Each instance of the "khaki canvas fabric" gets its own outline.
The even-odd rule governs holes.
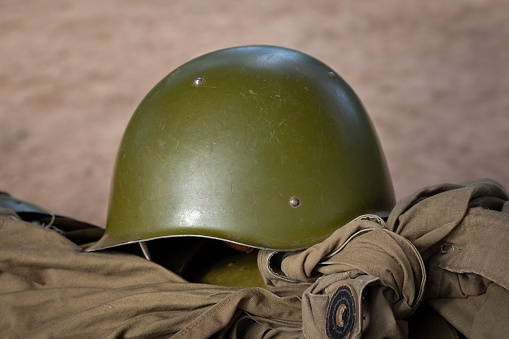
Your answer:
[[[473,338],[504,338],[509,331],[509,213],[508,193],[494,181],[484,180],[460,185],[445,184],[426,188],[400,201],[395,207],[386,223],[376,216],[362,216],[340,228],[326,240],[302,251],[290,252],[259,251],[258,264],[268,289],[231,287],[189,283],[165,268],[136,256],[113,251],[88,252],[53,230],[23,221],[10,210],[0,210],[0,338],[54,338],[58,337],[107,338],[146,338],[151,337],[200,338],[216,337],[235,338],[324,338],[332,325],[352,320],[350,338],[405,338],[408,334],[406,319],[424,302],[428,303],[464,334]],[[345,306],[336,298],[346,296],[352,300],[353,312],[335,313],[345,317],[329,322],[334,305]]]

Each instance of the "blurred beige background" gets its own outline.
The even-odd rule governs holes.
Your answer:
[[[115,153],[125,126],[138,103],[156,82],[179,65],[197,56],[220,48],[250,44],[274,44],[301,50],[327,63],[346,79],[360,96],[375,123],[388,160],[398,199],[425,185],[490,177],[509,187],[509,2],[505,0],[427,1],[390,0],[386,1],[280,0],[265,1],[197,0],[147,1],[28,1],[0,0],[0,189],[59,213],[101,225],[105,223],[109,184]]]

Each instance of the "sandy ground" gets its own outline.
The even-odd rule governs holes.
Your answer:
[[[101,225],[105,223],[109,185],[115,153],[125,126],[138,103],[155,83],[176,67],[194,57],[220,48],[250,44],[275,44],[297,49],[312,55],[328,64],[346,79],[361,97],[376,126],[388,160],[398,199],[425,185],[490,177],[509,187],[509,2],[505,0],[427,1],[369,1],[281,0],[211,1],[185,0],[163,1],[86,1],[0,0],[0,189],[59,213]]]

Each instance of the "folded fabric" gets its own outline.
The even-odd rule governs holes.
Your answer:
[[[151,337],[200,338],[216,337],[315,338],[323,337],[404,338],[409,335],[406,320],[423,303],[428,303],[469,338],[502,337],[509,332],[509,255],[509,205],[507,192],[494,181],[483,180],[460,185],[444,184],[423,189],[401,200],[394,209],[386,222],[373,215],[361,216],[339,229],[324,241],[306,249],[292,252],[259,251],[257,264],[268,288],[242,288],[190,283],[163,267],[137,256],[114,251],[88,252],[53,230],[20,220],[11,210],[0,209],[0,337],[59,337],[144,338]]]

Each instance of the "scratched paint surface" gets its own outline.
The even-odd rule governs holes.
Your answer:
[[[141,229],[156,238],[161,232],[160,225],[167,225],[174,234],[205,234],[212,237],[222,237],[226,234],[236,234],[234,241],[245,242],[248,236],[258,247],[271,247],[276,232],[287,233],[284,246],[303,247],[302,238],[311,243],[323,238],[361,212],[358,206],[366,210],[389,208],[393,198],[389,194],[388,201],[381,203],[382,192],[390,183],[385,181],[385,165],[377,152],[378,145],[369,120],[356,96],[340,77],[331,76],[331,69],[312,58],[290,51],[266,51],[267,47],[256,47],[254,56],[240,63],[236,52],[222,52],[221,58],[209,55],[180,67],[160,82],[143,100],[130,122],[117,157],[117,173],[113,180],[110,217],[133,231]],[[298,197],[299,206],[291,206],[289,200]],[[250,235],[253,229],[260,231],[255,240]],[[271,224],[285,225],[277,231]]]

